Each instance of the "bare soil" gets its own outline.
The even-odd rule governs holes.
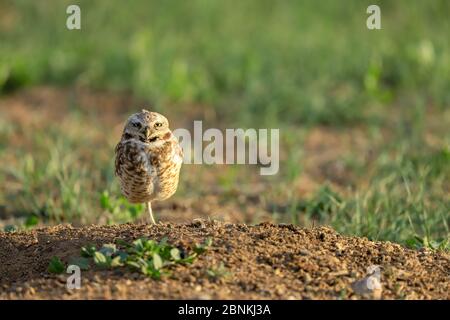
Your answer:
[[[427,249],[415,251],[390,242],[373,242],[363,238],[342,236],[326,226],[307,229],[289,225],[277,225],[266,223],[253,226],[205,220],[197,220],[189,224],[179,224],[165,223],[154,226],[129,224],[110,226],[88,226],[77,228],[68,225],[40,228],[28,232],[6,233],[0,232],[0,299],[345,299],[374,298],[374,296],[356,294],[352,288],[352,283],[365,277],[368,266],[377,265],[381,266],[381,299],[450,299],[450,255],[445,252],[434,252]],[[159,240],[166,235],[171,243],[186,249],[212,236],[213,246],[190,265],[179,265],[173,268],[170,275],[158,280],[153,280],[125,268],[110,270],[93,269],[82,272],[82,289],[66,290],[66,274],[58,275],[48,274],[47,267],[51,257],[57,256],[67,263],[71,257],[78,257],[81,246],[91,243],[101,244],[114,242],[118,239],[129,241],[142,237]],[[218,266],[222,261],[230,274],[217,278],[208,277],[207,271]]]

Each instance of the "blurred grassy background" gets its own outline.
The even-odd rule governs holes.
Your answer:
[[[348,1],[345,5],[332,1],[287,1],[280,3],[268,0],[235,2],[211,1],[133,1],[125,5],[118,1],[78,1],[82,11],[82,31],[68,31],[65,27],[65,9],[72,1],[2,1],[1,66],[0,86],[4,92],[20,86],[46,82],[57,84],[76,84],[118,90],[127,90],[150,99],[158,105],[170,102],[206,104],[243,121],[254,125],[256,116],[271,123],[278,120],[296,123],[337,123],[360,122],[375,104],[385,104],[400,98],[414,101],[418,97],[432,100],[436,106],[443,107],[450,102],[450,74],[448,1],[415,2],[405,1],[381,1],[383,31],[369,31],[366,27],[366,9],[371,1]]]
[[[0,0],[0,91],[3,97],[0,112],[0,202],[5,217],[23,217],[26,225],[64,221],[95,222],[126,222],[139,216],[140,209],[122,202],[113,175],[111,157],[124,116],[141,106],[118,101],[117,108],[103,109],[109,98],[86,101],[78,88],[104,92],[111,96],[131,96],[174,118],[174,122],[181,125],[199,117],[207,120],[210,126],[278,127],[282,130],[282,160],[280,174],[275,177],[255,177],[257,173],[238,166],[229,166],[224,169],[185,167],[178,198],[189,203],[180,205],[176,199],[160,208],[162,215],[178,210],[206,216],[218,211],[221,218],[238,221],[257,222],[265,219],[309,225],[316,223],[330,224],[341,232],[414,244],[448,239],[450,178],[450,64],[449,19],[450,5],[449,1],[376,1],[382,11],[382,31],[369,31],[366,27],[366,9],[373,1],[205,1],[75,1],[81,7],[82,31],[66,30],[66,7],[74,1],[52,1]],[[30,88],[44,85],[69,93],[21,94]],[[213,204],[205,208],[196,206],[195,200],[209,195]],[[195,183],[199,177],[218,190],[216,195]],[[30,117],[11,112],[14,104],[22,104]],[[63,115],[40,117],[46,104],[58,104],[47,113]],[[116,113],[110,120],[103,112]]]

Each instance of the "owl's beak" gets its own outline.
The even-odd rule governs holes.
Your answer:
[[[147,125],[144,129],[144,133],[147,139],[149,138],[150,134],[150,129]]]

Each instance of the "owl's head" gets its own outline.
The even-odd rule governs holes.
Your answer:
[[[171,132],[169,128],[169,123],[167,119],[162,115],[158,113],[145,110],[142,110],[141,112],[131,115],[128,119],[123,132],[122,139],[124,140],[135,139],[145,143],[153,143],[157,142],[161,140],[166,140],[172,136]]]

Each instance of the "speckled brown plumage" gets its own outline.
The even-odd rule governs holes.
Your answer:
[[[177,139],[172,133],[169,128],[169,124],[166,118],[160,114],[143,110],[140,112],[132,115],[128,120],[126,124],[120,141],[116,147],[115,170],[115,174],[119,179],[122,193],[131,203],[147,203],[151,219],[154,221],[152,215],[150,202],[157,200],[165,200],[174,194],[178,185],[180,169],[182,163],[183,153]]]

